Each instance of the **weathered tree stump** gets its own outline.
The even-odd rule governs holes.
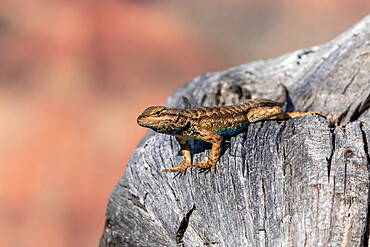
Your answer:
[[[125,174],[114,189],[109,200],[105,225],[100,246],[331,246],[368,246],[370,110],[370,15],[351,29],[327,44],[297,51],[266,61],[257,61],[219,72],[205,74],[179,89],[168,99],[167,107],[183,107],[181,96],[187,96],[193,107],[233,104],[251,96],[276,99],[280,92],[278,85],[282,83],[287,87],[289,94],[287,110],[322,111],[324,115],[330,115],[331,121],[312,115],[286,121],[269,121],[250,124],[247,130],[227,140],[223,146],[224,153],[218,163],[216,172],[200,173],[198,169],[191,168],[185,176],[174,178],[174,174],[162,172],[163,169],[181,164],[183,160],[179,145],[173,137],[149,132],[132,156]],[[200,141],[190,141],[194,162],[206,161],[210,154],[210,145]]]

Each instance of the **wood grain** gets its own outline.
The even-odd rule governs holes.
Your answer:
[[[100,247],[115,246],[368,246],[369,174],[370,110],[370,15],[352,28],[332,41],[323,45],[293,52],[271,60],[254,62],[219,72],[205,74],[179,89],[168,99],[167,107],[183,107],[182,96],[186,96],[193,107],[232,104],[245,99],[249,96],[276,99],[280,92],[278,84],[282,83],[287,87],[289,94],[287,110],[320,111],[325,115],[329,115],[333,122],[314,115],[283,121],[272,121],[250,124],[246,131],[232,137],[223,144],[223,152],[215,172],[200,173],[194,168],[185,175],[173,180],[173,174],[165,173],[161,170],[183,163],[179,145],[173,137],[149,132],[132,156],[125,174],[114,189],[108,203],[106,222],[100,243]],[[190,141],[190,146],[196,163],[207,160],[210,154],[210,146],[200,141]]]

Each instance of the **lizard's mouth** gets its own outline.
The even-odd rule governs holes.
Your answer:
[[[141,116],[140,115],[137,119],[137,124],[141,126],[145,127],[144,122],[143,120],[145,119]]]
[[[161,129],[160,128],[163,124],[164,121],[160,121],[160,120],[154,117],[150,117],[140,116],[137,119],[137,124],[143,127],[151,128],[152,129],[157,131],[157,129]]]
[[[139,116],[137,119],[137,124],[143,127],[146,127],[151,128],[155,126],[156,125],[155,121],[153,121],[144,116]]]

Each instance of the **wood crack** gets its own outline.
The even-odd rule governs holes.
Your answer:
[[[176,243],[180,246],[184,246],[183,238],[186,231],[187,230],[190,218],[190,217],[192,213],[196,208],[195,203],[192,208],[189,211],[184,217],[180,224],[180,225],[176,233]]]
[[[362,238],[362,242],[364,247],[368,247],[369,245],[369,236],[370,232],[369,228],[370,218],[370,188],[369,190],[370,185],[368,185],[368,190],[367,207],[367,218],[365,228],[365,233]],[[366,156],[368,164],[368,171],[370,171],[370,160],[369,149],[367,137],[364,129],[363,122],[360,122],[360,128],[364,145],[364,149]],[[369,173],[369,182],[370,180],[370,172]]]

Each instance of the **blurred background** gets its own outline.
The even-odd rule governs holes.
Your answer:
[[[159,0],[52,1],[40,0],[25,1],[13,0],[3,0],[0,4],[0,246],[23,247],[58,246],[97,246],[103,229],[107,202],[111,191],[125,171],[126,165],[138,142],[147,130],[136,125],[136,117],[149,105],[162,105],[175,89],[205,72],[221,70],[257,59],[267,59],[298,49],[321,44],[330,40],[354,25],[370,12],[370,0],[315,0],[305,1],[283,0],[193,0],[181,1]]]

